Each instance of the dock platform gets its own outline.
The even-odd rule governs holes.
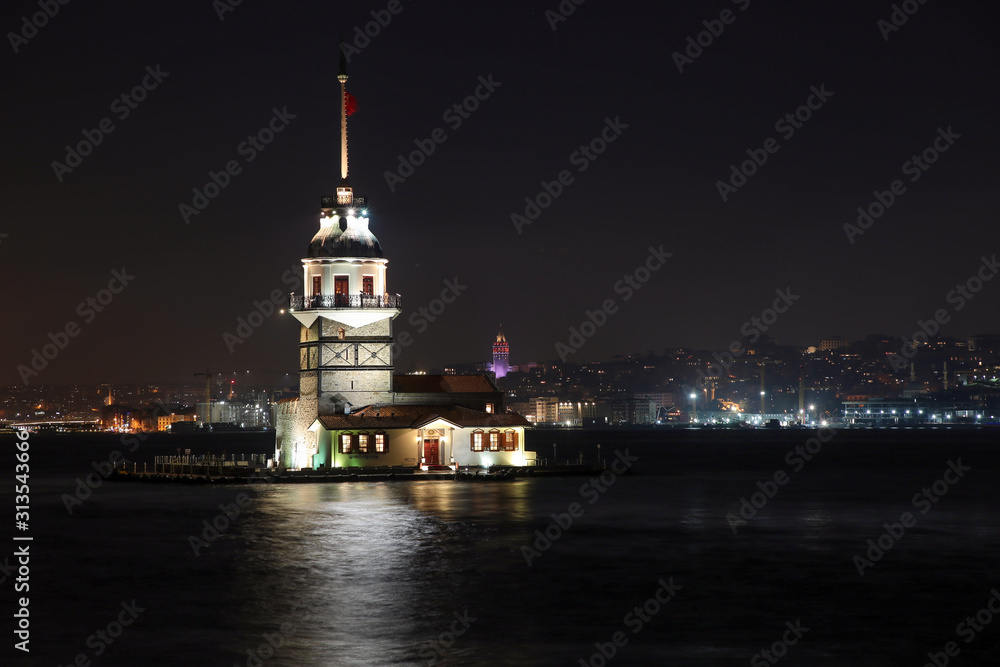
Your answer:
[[[496,482],[535,478],[599,475],[606,469],[602,466],[576,465],[515,467],[495,467],[488,469],[431,470],[425,471],[407,467],[359,468],[340,468],[320,470],[279,470],[247,467],[223,469],[194,465],[179,467],[173,471],[161,470],[151,472],[123,469],[116,469],[109,478],[113,482],[211,484],[272,484],[439,481]]]

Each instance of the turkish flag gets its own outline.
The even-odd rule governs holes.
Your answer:
[[[349,116],[355,113],[358,107],[357,102],[355,97],[349,93],[345,91],[345,103],[346,115]]]

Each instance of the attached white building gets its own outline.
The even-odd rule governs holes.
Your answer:
[[[453,405],[399,405],[367,408],[351,415],[328,415],[318,417],[311,428],[316,434],[316,453],[312,456],[311,467],[390,466],[408,466],[425,468],[505,465],[522,466],[527,464],[523,448],[524,418],[512,413],[492,414]]]

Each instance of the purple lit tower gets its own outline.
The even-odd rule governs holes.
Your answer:
[[[505,377],[509,370],[509,346],[502,331],[502,324],[493,347],[493,371],[497,379]]]

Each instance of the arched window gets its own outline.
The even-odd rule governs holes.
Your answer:
[[[471,435],[471,451],[476,452],[480,452],[484,451],[484,432],[480,429],[476,429]]]
[[[518,434],[516,431],[508,429],[503,434],[503,450],[509,452],[518,451]]]

